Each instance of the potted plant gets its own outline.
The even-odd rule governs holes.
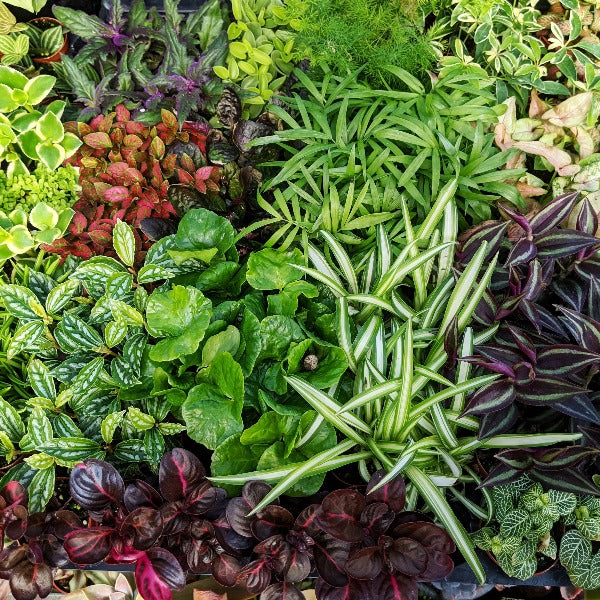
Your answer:
[[[68,33],[64,32],[62,24],[56,19],[49,17],[37,17],[28,22],[25,33],[29,39],[29,54],[32,58],[34,63],[42,64],[60,61],[62,55],[67,53],[69,46],[69,40]]]

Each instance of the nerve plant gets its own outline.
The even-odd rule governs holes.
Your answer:
[[[240,496],[227,500],[225,491],[210,484],[199,460],[187,450],[175,449],[164,456],[160,465],[158,490],[139,480],[126,486],[117,471],[106,462],[91,460],[77,466],[71,474],[71,492],[74,498],[100,525],[67,533],[64,545],[70,559],[77,564],[85,565],[108,559],[117,564],[136,562],[136,586],[147,600],[168,600],[172,590],[184,586],[186,572],[203,573],[210,569],[216,580],[224,586],[241,585],[264,600],[284,598],[295,600],[303,597],[295,586],[317,570],[317,598],[359,597],[366,599],[397,600],[402,597],[416,597],[417,582],[438,580],[451,572],[454,545],[447,533],[418,514],[403,512],[406,494],[404,482],[399,476],[375,489],[383,476],[382,472],[374,474],[364,494],[352,489],[338,490],[295,514],[276,503],[269,503],[254,515],[251,511],[270,493],[270,485],[257,481],[247,481]]]
[[[368,481],[371,462],[389,472],[378,485],[383,485],[402,472],[410,482],[409,506],[414,509],[420,496],[446,528],[478,577],[483,579],[483,571],[466,532],[445,500],[445,492],[460,480],[480,481],[468,465],[477,447],[533,446],[578,439],[581,434],[555,434],[535,436],[492,436],[480,441],[468,434],[478,429],[478,420],[463,416],[467,392],[495,382],[497,375],[473,377],[467,362],[441,372],[449,358],[472,355],[472,347],[494,336],[495,326],[476,334],[469,325],[474,312],[486,290],[497,263],[493,257],[482,274],[486,245],[470,261],[468,267],[457,280],[452,272],[453,244],[456,221],[454,197],[457,183],[455,179],[445,186],[430,213],[420,227],[413,231],[406,201],[400,200],[404,216],[404,245],[396,252],[382,225],[377,228],[377,242],[368,253],[351,258],[332,234],[322,231],[323,251],[310,242],[305,249],[312,266],[295,265],[326,288],[336,297],[336,321],[339,345],[345,350],[349,366],[349,378],[324,391],[295,375],[284,375],[284,380],[317,412],[314,427],[326,422],[334,426],[342,438],[336,446],[288,467],[211,477],[218,484],[238,484],[255,478],[277,484],[253,510],[253,515],[304,478],[355,462],[364,478]],[[481,509],[455,489],[452,493],[479,517],[485,519],[492,507]],[[436,228],[443,219],[441,231]]]

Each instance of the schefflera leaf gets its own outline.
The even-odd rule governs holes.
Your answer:
[[[174,286],[171,290],[164,292],[154,292],[148,299],[146,310],[147,328],[149,333],[156,338],[161,338],[150,352],[150,359],[157,361],[171,361],[196,352],[210,322],[212,313],[211,302],[198,290],[192,287]]]

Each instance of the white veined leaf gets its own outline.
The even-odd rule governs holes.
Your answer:
[[[30,385],[37,396],[54,400],[56,397],[56,389],[54,380],[47,366],[38,359],[33,359],[28,366],[28,375]]]
[[[80,288],[80,282],[76,280],[68,280],[54,287],[49,293],[46,300],[46,309],[49,314],[57,314],[65,308]]]
[[[113,440],[114,435],[117,429],[120,425],[122,421],[126,411],[124,409],[120,411],[111,413],[104,418],[101,425],[101,434],[103,439],[107,444],[111,444]]]
[[[13,335],[7,350],[7,358],[10,360],[24,350],[36,346],[38,342],[43,335],[45,328],[44,322],[36,320],[37,321],[30,321],[19,327]]]
[[[42,408],[37,407],[33,409],[28,421],[28,434],[33,444],[37,447],[53,439],[53,430],[50,421]]]
[[[112,348],[122,342],[125,338],[129,330],[127,324],[121,321],[114,320],[106,324],[104,334],[105,341],[108,348]]]
[[[135,258],[136,247],[134,234],[130,226],[126,223],[118,219],[113,231],[113,243],[115,251],[123,263],[130,267],[133,266]]]
[[[577,530],[569,530],[563,537],[560,543],[559,559],[563,566],[569,570],[574,569],[589,560],[592,550],[591,542],[583,537]]]
[[[2,398],[0,396],[0,430],[5,432],[12,442],[18,442],[25,434],[25,428],[21,416],[14,407]]]
[[[137,431],[145,431],[151,429],[155,424],[155,420],[152,416],[147,414],[143,412],[139,409],[135,407],[130,407],[127,414],[127,419],[133,426]]]

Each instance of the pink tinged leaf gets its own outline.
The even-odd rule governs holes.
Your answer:
[[[130,120],[131,116],[130,112],[124,105],[120,104],[115,109],[117,122],[125,122]]]
[[[271,571],[266,560],[261,558],[253,561],[241,569],[237,578],[237,583],[245,586],[249,593],[257,595],[261,593],[267,588],[271,581]]]
[[[10,575],[10,586],[13,596],[19,600],[33,600],[39,597],[43,598],[49,595],[52,589],[53,579],[52,572],[49,566],[43,563],[39,564],[34,564],[28,561],[23,561],[14,569]]]
[[[124,174],[124,185],[131,186],[135,184],[142,184],[145,182],[145,178],[141,172],[137,169],[129,166]]]
[[[125,488],[124,503],[128,511],[133,511],[137,508],[144,506],[158,508],[163,502],[162,498],[155,488],[144,481],[138,480],[128,485],[126,489]]]
[[[465,409],[464,414],[480,415],[501,410],[512,404],[516,397],[515,387],[510,381],[500,380],[487,385],[479,389],[471,396]]]
[[[418,588],[415,579],[397,574],[383,573],[371,582],[365,582],[363,585],[368,588],[367,595],[363,592],[360,598],[373,598],[373,600],[418,600]]]
[[[365,499],[363,495],[353,490],[338,490],[327,495],[321,505],[321,509],[318,517],[318,521],[322,528],[328,533],[344,541],[352,543],[359,542],[364,538],[364,530],[360,522],[360,517],[365,507]]]
[[[123,139],[123,144],[126,148],[130,148],[135,149],[139,148],[143,145],[143,141],[139,136],[132,134],[126,134]]]
[[[22,484],[16,481],[9,481],[4,487],[0,493],[0,494],[6,503],[6,509],[16,505],[26,505],[28,500],[27,490]]]
[[[388,473],[382,469],[373,474],[366,490],[366,499],[367,503],[384,502],[392,511],[401,512],[404,508],[406,497],[406,488],[405,483],[401,476],[395,478],[383,486],[372,492],[373,487]]]
[[[294,527],[295,530],[303,530],[310,536],[314,537],[321,532],[320,528],[317,521],[318,513],[320,506],[319,504],[312,504],[307,507],[300,513],[296,519]]]
[[[526,234],[530,234],[532,230],[529,221],[527,217],[516,212],[511,209],[507,206],[503,204],[499,203],[498,206],[504,214],[505,213],[511,219],[521,227]]]
[[[446,553],[435,550],[428,549],[428,561],[427,566],[424,572],[420,573],[417,579],[423,582],[429,582],[440,581],[449,575],[454,570],[454,563],[450,556]]]
[[[104,193],[104,199],[109,202],[114,203],[118,203],[122,202],[126,200],[130,197],[130,193],[128,188],[123,186],[114,186],[107,189]]]
[[[396,513],[388,508],[388,504],[381,502],[375,502],[367,505],[361,516],[360,521],[366,532],[367,536],[374,540],[378,539],[380,535],[384,534],[394,521],[396,517]]]
[[[171,501],[178,500],[184,498],[190,489],[198,485],[205,478],[205,470],[199,459],[190,452],[180,448],[176,448],[171,451],[166,453],[161,460],[159,471],[159,482],[160,490],[165,499]]]
[[[112,503],[121,504],[124,492],[124,482],[115,467],[103,461],[95,459],[90,459],[75,466],[71,473],[70,480],[70,489],[73,499],[89,511],[101,511],[106,508]]]
[[[126,172],[129,167],[128,167],[127,163],[123,162],[116,162],[110,164],[107,168],[107,173],[112,177],[118,180],[117,183],[124,183],[124,179]]]
[[[161,513],[155,509],[146,507],[141,507],[136,509],[127,516],[122,523],[120,529],[120,533],[126,545],[131,546],[138,550],[145,550],[151,547],[157,540],[163,530],[163,521]]]
[[[374,546],[357,550],[350,555],[345,566],[346,573],[351,577],[362,580],[366,579],[371,580],[378,576],[382,571],[384,564],[383,557],[379,547]]]
[[[496,373],[504,375],[512,379],[516,378],[516,375],[513,369],[508,364],[493,360],[484,360],[473,357],[465,357],[460,359],[464,362],[467,362],[476,366],[482,367]]]
[[[248,517],[249,514],[269,492],[272,488],[269,484],[258,481],[250,481],[245,484],[243,488],[241,497],[232,498],[226,507],[226,514],[227,520],[231,527],[237,534],[248,538],[252,537],[252,523],[256,517]]]
[[[320,600],[354,600],[358,598],[356,595],[356,590],[351,584],[346,584],[343,586],[336,587],[329,584],[322,579],[318,579],[316,586],[316,597]],[[370,595],[360,596],[361,600],[377,600],[376,598]]]
[[[112,141],[107,133],[101,131],[97,131],[99,132],[90,133],[84,136],[83,140],[86,144],[92,148],[97,149],[103,149],[110,148],[114,145]]]
[[[217,582],[226,587],[232,587],[236,582],[238,574],[241,570],[241,566],[237,559],[227,554],[219,554],[212,563],[212,573]]]
[[[186,580],[184,572],[176,558],[169,552],[162,548],[156,547],[148,550],[137,559],[135,571],[135,579],[138,590],[145,600],[171,600],[173,590],[181,590],[185,586]]]
[[[305,600],[305,596],[294,586],[287,582],[280,582],[269,586],[264,590],[260,597],[260,600]]]
[[[349,582],[344,567],[348,558],[350,550],[350,544],[344,542],[329,535],[324,535],[317,539],[313,547],[313,552],[315,565],[320,576],[328,583],[333,586],[338,587],[344,586]]]
[[[258,514],[256,519],[251,524],[251,533],[259,540],[263,540],[278,533],[284,533],[291,528],[294,522],[294,517],[289,511],[282,507],[277,505],[270,505]]]
[[[394,534],[395,536],[415,539],[428,549],[430,549],[449,554],[455,552],[455,545],[452,539],[445,530],[435,524],[425,521],[418,520],[400,524],[394,528]]]
[[[516,143],[515,147],[524,152],[540,156],[546,159],[556,170],[560,176],[571,176],[577,173],[580,169],[579,165],[572,164],[572,158],[569,153],[555,146],[549,145],[539,141],[522,141]]]
[[[310,574],[312,567],[310,556],[306,553],[296,548],[291,548],[285,570],[285,581],[293,583],[299,583],[305,581]]]
[[[393,541],[385,550],[386,558],[393,568],[410,577],[417,577],[420,573],[424,572],[427,565],[428,558],[426,548],[417,541],[411,538],[400,538]]]
[[[77,530],[67,534],[64,541],[64,547],[71,561],[76,564],[81,565],[88,565],[95,564],[105,559],[109,554],[111,550],[112,541],[115,531],[109,527],[95,527],[85,529]]]

